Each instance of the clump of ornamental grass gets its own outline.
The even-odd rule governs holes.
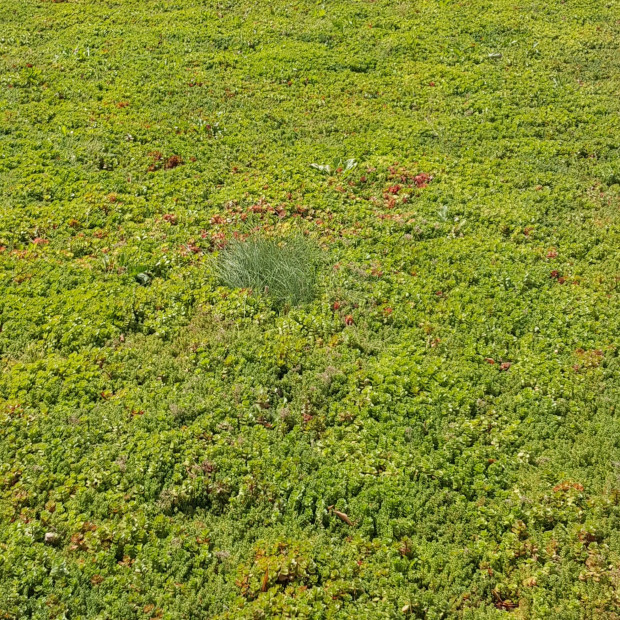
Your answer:
[[[268,295],[278,306],[298,304],[312,300],[315,292],[318,260],[318,249],[313,243],[300,235],[286,240],[280,240],[257,237],[233,241],[220,252],[217,270],[220,279],[227,287],[249,289],[255,292]]]

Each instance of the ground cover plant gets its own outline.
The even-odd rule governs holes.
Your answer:
[[[0,4],[0,603],[1,618],[617,618],[620,614],[619,244],[620,168],[620,24],[617,1],[345,1],[5,0]],[[272,296],[258,280],[237,282],[221,277],[225,254],[255,240],[273,250],[302,237],[315,251],[312,294]]]

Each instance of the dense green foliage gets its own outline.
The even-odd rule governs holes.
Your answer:
[[[339,1],[161,0],[3,0],[0,4],[0,355],[0,618],[502,618],[618,618],[620,601],[619,249],[620,241],[620,26],[617,1],[551,0],[547,3],[360,0]],[[217,259],[228,241],[256,234],[279,242],[303,234],[322,250],[313,300],[291,306],[262,293],[222,286]]]

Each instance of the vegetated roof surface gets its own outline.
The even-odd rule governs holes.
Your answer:
[[[0,618],[501,618],[618,618],[620,567],[619,283],[620,279],[620,26],[617,1],[334,1],[2,0],[0,15]],[[217,262],[227,244],[266,238],[272,249],[300,236],[317,248],[316,287],[298,303],[276,303],[269,291],[225,286]]]

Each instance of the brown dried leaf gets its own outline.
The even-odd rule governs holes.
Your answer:
[[[333,510],[334,514],[339,517],[342,521],[352,527],[353,523],[350,519],[346,513],[341,512],[337,510]]]

